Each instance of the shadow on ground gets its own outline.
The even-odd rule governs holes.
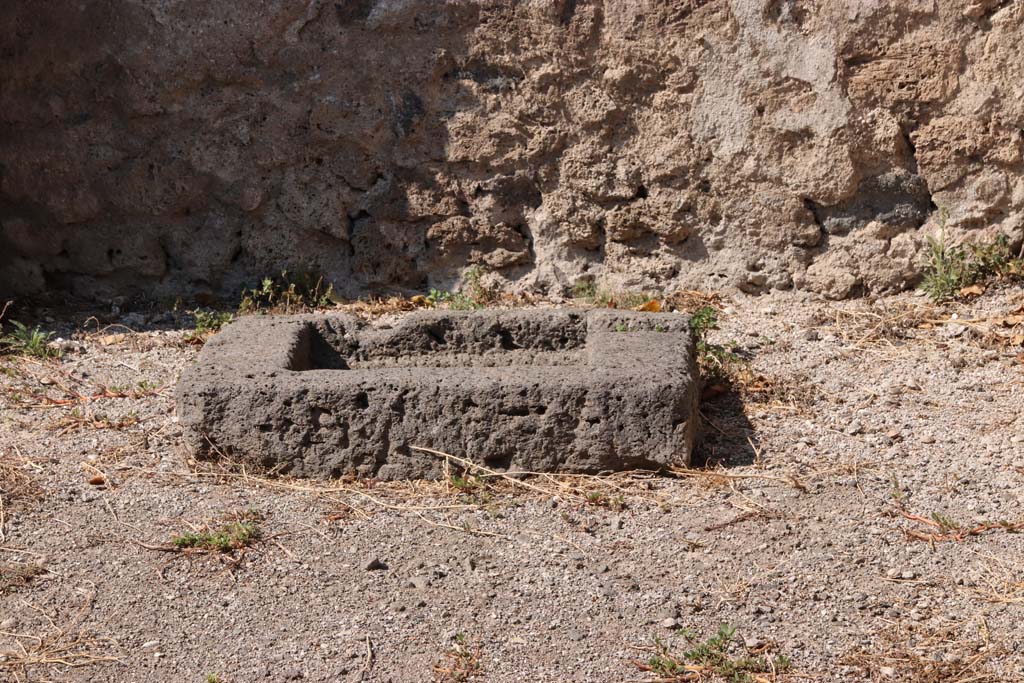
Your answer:
[[[757,441],[756,431],[747,416],[745,403],[739,391],[731,386],[721,393],[711,396],[705,395],[700,406],[702,421],[701,437],[694,451],[692,462],[693,467],[738,467],[754,464],[757,459],[757,452],[755,448]]]

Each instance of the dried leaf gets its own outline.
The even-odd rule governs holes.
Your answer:
[[[1011,344],[1015,346],[1024,346],[1024,334],[1014,335],[1011,339]]]
[[[969,296],[979,296],[983,294],[985,290],[983,286],[976,284],[961,288],[959,292],[960,296],[964,297]]]
[[[410,302],[418,306],[426,306],[428,302],[426,296],[422,295],[416,295],[410,298]]]
[[[123,333],[118,333],[116,334],[106,335],[99,337],[98,341],[103,345],[110,345],[119,343],[124,341],[127,337],[127,335]]]
[[[656,313],[661,311],[661,304],[659,300],[654,299],[647,302],[635,308],[634,310],[642,312],[649,312]]]

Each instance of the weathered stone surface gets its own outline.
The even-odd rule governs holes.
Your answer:
[[[171,0],[5,1],[0,14],[0,294],[64,290],[101,297],[119,294],[177,295],[200,291],[230,294],[284,268],[323,272],[343,294],[450,287],[471,264],[487,268],[497,282],[514,289],[561,293],[584,275],[621,287],[734,286],[750,291],[798,286],[834,297],[891,291],[917,282],[924,236],[938,229],[939,207],[946,209],[950,241],[1006,233],[1019,245],[1024,213],[1024,55],[1024,3],[993,0],[819,0],[256,0],[234,3]]]
[[[373,326],[349,315],[247,317],[231,325],[205,345],[195,366],[185,373],[178,384],[178,413],[191,447],[200,455],[221,451],[265,467],[307,476],[354,474],[385,479],[438,476],[443,465],[437,457],[410,449],[418,445],[466,457],[500,470],[591,472],[688,464],[695,432],[698,391],[693,346],[686,316],[608,311],[528,310],[524,311],[422,312],[411,314],[393,326]]]

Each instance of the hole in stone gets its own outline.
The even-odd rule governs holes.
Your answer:
[[[485,325],[470,314],[465,316],[451,315],[442,320],[428,318],[409,318],[392,327],[363,327],[347,330],[330,322],[311,323],[301,331],[287,368],[294,371],[331,370],[358,370],[397,367],[451,368],[455,367],[586,366],[585,350],[587,333],[585,319],[578,314],[541,322],[513,316],[491,320]]]
[[[512,455],[508,453],[492,455],[484,458],[484,465],[495,470],[507,470],[511,467]]]
[[[525,406],[515,406],[513,407],[507,408],[499,410],[499,414],[510,416],[528,416],[530,413],[530,409]]]

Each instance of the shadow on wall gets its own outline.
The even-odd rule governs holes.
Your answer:
[[[96,298],[142,293],[159,297],[206,291],[235,297],[244,285],[285,269],[323,272],[344,295],[387,287],[424,288],[427,270],[448,259],[453,270],[465,264],[466,253],[446,253],[443,232],[433,240],[429,228],[446,220],[472,234],[464,192],[484,191],[445,186],[439,171],[447,162],[447,121],[477,103],[465,81],[477,77],[465,40],[479,20],[479,6],[469,2],[291,2],[253,1],[243,12],[223,3],[51,2],[13,0],[0,7],[0,195],[0,294],[29,294],[59,290]]]

